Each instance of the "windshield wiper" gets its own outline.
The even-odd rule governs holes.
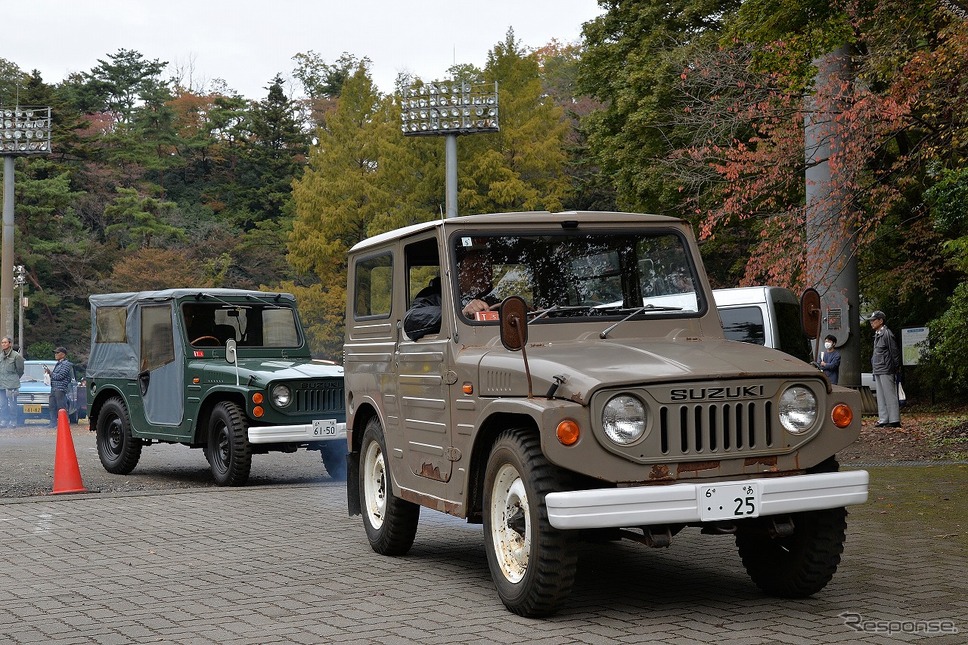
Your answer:
[[[664,306],[657,306],[650,304],[638,308],[631,312],[629,315],[600,332],[600,338],[605,339],[609,333],[621,324],[638,315],[646,311],[681,311],[682,307]]]
[[[251,294],[246,294],[245,296],[246,298],[255,300],[264,304],[271,308],[280,309],[287,308],[287,306],[279,304],[280,296],[278,293],[275,297],[275,302],[270,301],[262,297]]]
[[[570,312],[589,311],[593,309],[593,307],[586,305],[565,305],[555,304],[553,306],[533,312],[529,313],[529,315],[535,315],[530,320],[532,323],[540,319],[548,316],[554,312]]]

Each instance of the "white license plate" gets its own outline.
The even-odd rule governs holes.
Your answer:
[[[337,435],[337,422],[334,420],[313,420],[313,437],[329,437]]]
[[[760,489],[757,482],[744,482],[742,483],[728,483],[700,486],[698,493],[700,517],[701,521],[711,521],[759,517],[760,507]]]

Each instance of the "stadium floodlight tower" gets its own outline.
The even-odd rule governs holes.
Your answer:
[[[13,301],[14,281],[14,157],[47,154],[51,152],[51,107],[0,106],[0,154],[3,158],[2,246],[0,250],[0,322],[0,334],[13,337],[14,315]]]
[[[405,136],[445,136],[446,217],[457,217],[457,136],[480,133],[495,132],[499,130],[498,110],[498,83],[473,83],[457,81],[435,81],[428,83],[416,84],[403,89],[401,101],[401,129]]]

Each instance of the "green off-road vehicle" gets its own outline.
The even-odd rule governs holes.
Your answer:
[[[91,295],[92,342],[87,371],[89,414],[101,462],[108,472],[127,475],[137,466],[143,447],[155,442],[178,443],[203,450],[219,485],[245,485],[250,471],[252,455],[274,451],[293,452],[300,448],[319,451],[329,476],[342,480],[346,474],[346,433],[342,367],[327,361],[312,360],[292,294],[226,289],[171,289],[160,291]]]
[[[420,505],[482,524],[488,564],[502,602],[517,614],[537,616],[554,612],[570,591],[576,572],[576,539],[629,538],[651,546],[666,546],[686,527],[733,536],[749,576],[764,591],[784,597],[805,597],[822,589],[837,570],[845,538],[847,506],[865,502],[869,475],[863,471],[839,472],[835,454],[855,440],[860,430],[860,398],[855,391],[832,385],[811,365],[773,349],[727,340],[694,238],[686,222],[668,217],[617,213],[533,212],[460,217],[410,226],[360,242],[350,250],[344,356],[350,455],[347,494],[350,514],[360,514],[372,549],[387,556],[407,553],[416,537]],[[412,303],[426,305],[407,315]]]

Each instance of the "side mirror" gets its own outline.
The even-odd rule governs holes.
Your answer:
[[[503,346],[510,351],[519,351],[528,343],[528,335],[527,318],[528,306],[524,299],[519,296],[509,296],[502,301],[499,307],[499,316],[500,336]]]
[[[800,300],[801,310],[801,320],[803,329],[805,333],[810,340],[815,340],[820,336],[821,326],[821,319],[822,313],[820,296],[816,289],[811,288],[807,288],[802,295]]]
[[[237,360],[237,341],[234,339],[229,339],[226,341],[225,352],[225,357],[226,361],[230,364],[236,364]]]

